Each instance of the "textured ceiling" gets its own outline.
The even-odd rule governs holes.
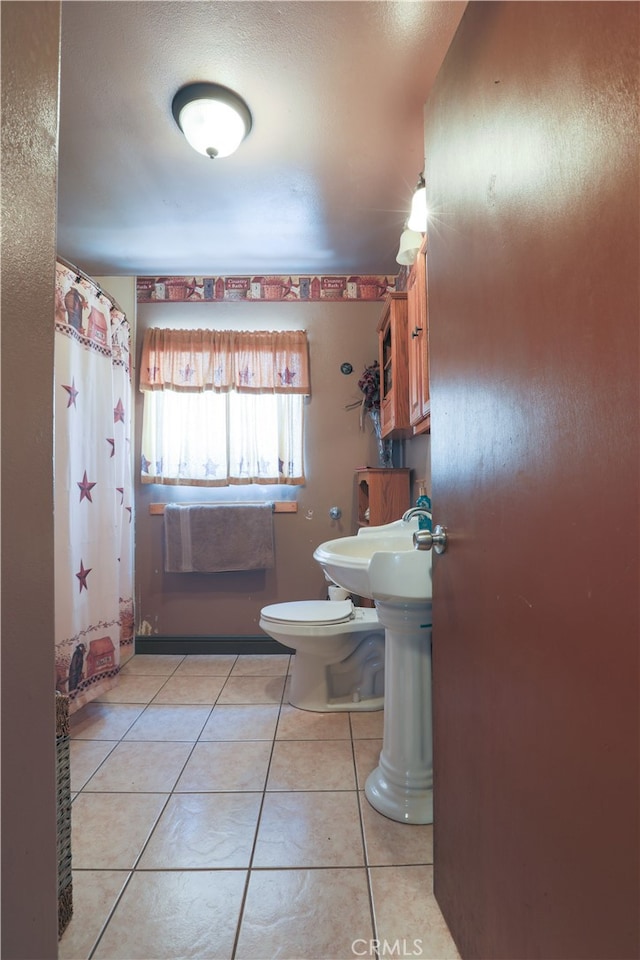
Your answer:
[[[361,2],[263,2],[224,0],[165,2],[73,2],[62,2],[62,38],[58,253],[92,274],[195,275],[310,273],[395,274],[395,255],[415,182],[424,165],[423,107],[466,3],[368,0]],[[234,156],[214,161],[192,151],[172,118],[171,99],[181,86],[194,81],[216,81],[239,92],[253,113],[253,130]]]

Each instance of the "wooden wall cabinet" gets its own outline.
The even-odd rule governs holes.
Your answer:
[[[427,276],[426,255],[427,241],[425,236],[414,265],[411,269],[407,283],[408,341],[408,363],[409,421],[414,434],[422,433],[430,430],[429,360],[428,353],[429,330],[428,325]]]
[[[400,519],[410,505],[410,468],[364,468],[356,471],[357,497],[357,526],[376,526]]]
[[[380,374],[380,405],[381,433],[383,437],[400,438],[413,435],[409,417],[409,403],[407,321],[407,292],[395,292],[387,295],[384,310],[378,326]]]

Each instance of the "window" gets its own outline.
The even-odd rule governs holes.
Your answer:
[[[268,332],[151,329],[147,330],[143,346],[140,388],[144,394],[141,476],[142,482],[212,486],[255,483],[270,484],[304,484],[303,444],[304,436],[304,396],[310,393],[307,337],[304,331]]]

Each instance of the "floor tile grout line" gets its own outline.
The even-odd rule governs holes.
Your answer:
[[[353,735],[353,727],[351,715],[349,716],[350,728],[352,732],[351,743],[356,785],[356,800],[358,808],[360,830],[366,879],[372,935],[374,945],[374,956],[379,960],[379,949],[377,939],[377,927],[372,882],[369,865],[369,856],[367,844],[362,805],[365,800],[364,793],[360,789],[360,785],[356,757],[355,741]],[[363,795],[361,798],[361,791]]]
[[[161,818],[173,796],[182,792],[176,790],[179,782],[188,764],[200,742],[200,736],[206,725],[217,704],[219,696],[224,688],[223,686],[220,692],[212,704],[206,719],[200,730],[198,737],[192,742],[192,746],[168,794],[166,801],[154,823],[152,828],[138,855],[134,863],[133,870],[135,871],[158,825]],[[165,743],[174,741],[154,741],[157,742]]]
[[[252,866],[250,871],[259,873],[304,871],[309,872],[318,872],[339,870],[350,871],[373,870],[387,871],[420,867],[433,868],[433,862],[427,860],[408,864],[401,863],[377,864],[339,864],[301,864],[292,866],[276,865]],[[135,873],[220,873],[227,872],[238,873],[248,871],[248,866],[233,866],[226,865],[218,867],[204,866],[178,867],[144,867],[136,866]],[[132,867],[75,867],[72,872],[79,874],[86,873],[130,873],[134,872]]]
[[[95,940],[93,946],[89,952],[88,959],[89,960],[93,957],[106,930],[125,892],[128,887],[133,875],[133,868],[128,871],[128,876],[118,896],[113,904],[111,909],[108,913]],[[144,713],[149,705],[150,701],[147,701],[139,715],[121,736],[119,742],[120,743],[124,742],[124,738],[131,728]],[[167,800],[163,806],[160,815],[164,810],[168,801],[168,796]],[[176,664],[176,669],[180,665]],[[96,770],[92,776],[98,771]],[[172,673],[168,676],[174,675]],[[113,752],[112,750],[109,755]]]
[[[137,740],[133,739],[125,740],[126,733],[118,740],[84,740],[80,742],[113,742],[114,746],[103,759],[83,785],[77,792],[74,801],[83,791],[88,794],[117,793],[122,792],[130,794],[141,794],[145,793],[160,794],[168,793],[166,790],[131,790],[127,791],[95,790],[86,789],[109,757],[114,753],[118,746],[131,743],[162,744],[191,743],[192,747],[174,785],[173,791],[177,782],[184,771],[186,764],[190,758],[202,732],[215,706],[214,701],[204,722],[197,739],[177,740]],[[143,710],[139,718],[143,716]]]
[[[128,875],[119,893],[110,910],[108,911],[104,921],[96,937],[92,947],[88,950],[87,960],[92,960],[98,947],[117,908],[133,876],[133,870],[129,870]]]
[[[128,876],[105,919],[91,949],[88,955],[88,960],[92,960],[99,945],[123,896],[129,885],[134,874],[135,865],[138,861],[157,823],[169,800],[168,795],[155,821],[147,839],[137,857],[134,861],[134,866],[128,871]],[[151,701],[147,701],[146,705],[135,722],[142,716],[149,705]],[[123,743],[130,726],[120,738],[119,743]],[[125,791],[126,796],[130,795],[131,791]],[[114,751],[110,751],[110,755]],[[98,771],[96,770],[93,775]]]
[[[117,747],[121,741],[120,740],[110,741],[101,740],[103,741],[92,741],[95,742],[103,742],[101,743],[109,742],[114,743],[112,747],[102,760],[98,764],[86,780],[77,790],[74,790],[75,793],[74,802],[80,794],[84,792],[89,783],[102,767]],[[86,793],[95,792],[101,792],[99,791],[91,791],[87,790]]]
[[[174,674],[167,678],[167,680],[154,695],[148,706],[151,705],[159,706],[164,705],[189,705],[187,704],[166,704],[156,700],[156,698],[161,692],[167,684],[168,680],[173,678],[175,671]],[[232,668],[232,666],[229,672],[225,677],[211,677],[214,679],[224,679],[224,682],[221,688],[213,702],[211,710],[215,706],[230,676]]]
[[[243,892],[231,952],[231,960],[235,958],[239,942],[251,877],[255,852],[267,791],[267,787],[276,740],[278,727],[282,711],[287,684],[286,680],[289,672],[286,673],[281,696],[278,713],[271,743],[271,749],[269,755],[262,794],[257,817],[253,841],[248,864]],[[287,667],[288,669],[290,665],[290,658]]]
[[[136,677],[155,677],[164,676],[165,680],[159,690],[155,692],[152,698],[146,702],[138,701],[130,703],[126,701],[96,701],[94,702],[110,705],[142,706],[143,708],[140,714],[120,737],[120,741],[124,740],[126,736],[130,731],[132,727],[139,720],[150,706],[207,706],[209,701],[202,703],[194,703],[193,701],[183,702],[156,702],[155,699],[168,682],[175,674],[186,658],[185,654],[172,673],[167,675],[162,674],[128,674],[128,676]],[[209,674],[196,676],[205,676],[220,679],[224,679],[224,684],[210,708],[207,718],[201,729],[197,739],[199,740],[201,733],[209,719],[213,709],[216,705],[233,668],[233,664],[227,675],[217,675]],[[189,741],[173,741],[159,740],[153,741],[144,740],[135,742],[191,742]],[[237,662],[238,656],[235,657]],[[192,675],[184,674],[191,677]]]
[[[128,733],[131,728],[143,714],[149,704],[142,701],[138,701],[130,704],[112,704],[107,701],[92,701],[104,706],[120,705],[136,707],[138,706],[142,707],[140,713],[131,723],[124,732],[120,738],[121,740]],[[82,738],[73,736],[73,726],[71,723],[70,736],[70,741],[79,741],[99,739],[110,739],[108,738]]]
[[[369,892],[371,916],[374,942],[375,957],[379,960],[380,956],[378,930],[378,921],[375,906],[375,902],[373,890],[373,880],[371,872],[371,865],[366,865],[367,883]]]
[[[136,858],[130,870],[129,875],[113,905],[88,956],[88,960],[92,960],[101,940],[105,933],[125,892],[129,885],[142,856],[173,794],[173,789],[167,794],[166,799],[153,823],[151,829]],[[196,739],[174,783],[174,788],[181,776],[187,763],[193,752],[198,741]],[[212,705],[208,715],[209,716],[215,704]],[[121,744],[123,741],[124,735],[120,739]],[[148,707],[152,701],[149,701],[146,706]],[[203,725],[200,732],[204,729],[204,723]],[[144,709],[140,716],[144,714]],[[168,742],[166,741],[156,741],[159,742]],[[127,794],[132,793],[129,790]]]
[[[162,806],[155,820],[147,838],[137,856],[134,860],[133,866],[129,869],[127,879],[123,885],[121,890],[99,931],[98,935],[88,955],[88,960],[93,957],[106,930],[134,874],[135,869],[141,858],[154,832],[159,821],[167,806],[172,795],[172,791],[167,794],[165,802]],[[117,745],[125,742],[124,738],[131,728],[132,724],[121,736],[115,747],[109,752],[108,757],[115,750]],[[153,702],[153,698],[146,703],[146,705],[134,722],[141,718],[149,705]],[[95,775],[102,765],[101,763],[78,794],[78,795]],[[185,765],[192,753],[197,740],[193,742],[193,747],[185,761]],[[215,704],[212,706],[200,732],[202,731]],[[182,773],[184,769],[184,764],[174,784],[174,787]],[[122,791],[125,795],[129,796],[133,791]],[[164,684],[159,688],[162,689],[166,683],[166,679]],[[166,741],[154,741],[157,742],[168,742]],[[173,674],[166,678],[168,680]],[[139,742],[137,741],[126,741],[129,742]],[[155,696],[160,691],[156,691]],[[87,791],[88,794],[93,791]],[[103,792],[111,792],[109,791],[100,791]],[[143,794],[143,791],[138,792]]]
[[[173,675],[179,664],[176,664],[176,668],[168,675],[161,675],[159,676],[164,676],[164,681],[162,685],[160,686],[159,690],[156,691],[154,695],[151,699],[147,704],[148,707],[150,702],[151,704],[155,698],[158,694],[166,685]],[[139,675],[137,676],[141,676],[143,675]]]

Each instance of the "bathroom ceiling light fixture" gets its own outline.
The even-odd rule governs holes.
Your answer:
[[[411,209],[407,225],[410,230],[414,230],[422,233],[426,233],[427,225],[426,188],[424,176],[421,172],[417,185],[412,198]]]
[[[414,263],[422,242],[422,234],[417,231],[409,229],[406,223],[405,228],[401,234],[398,252],[396,256],[396,262],[402,265],[410,266]]]
[[[246,103],[233,91],[216,83],[201,82],[185,85],[174,95],[172,106],[174,119],[189,143],[196,151],[213,159],[226,157],[235,152],[252,127],[252,116]]]

